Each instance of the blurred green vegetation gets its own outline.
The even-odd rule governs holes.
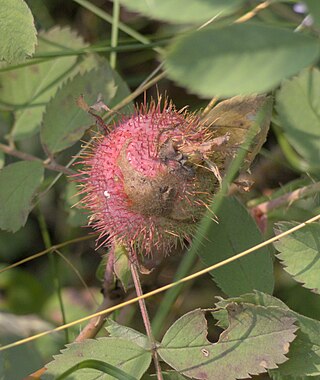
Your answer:
[[[62,324],[63,320],[57,293],[57,276],[65,311],[65,321],[71,321],[93,312],[102,299],[100,279],[96,275],[102,256],[106,253],[104,249],[95,250],[94,234],[92,239],[65,246],[59,250],[60,254],[55,251],[0,274],[0,344],[5,344],[39,331]],[[42,195],[24,227],[14,234],[0,230],[0,269],[48,248],[48,237],[51,245],[80,237],[93,231],[83,227],[87,222],[87,215],[71,207],[77,200],[75,185],[64,178],[59,178],[53,187]],[[318,162],[314,172],[305,174],[305,169],[294,162],[301,164],[301,157],[282,142],[284,133],[278,129],[279,119],[275,113],[272,128],[262,153],[252,167],[252,177],[256,182],[250,193],[238,194],[239,199],[246,203],[267,199],[273,190],[286,192],[298,180],[305,184],[319,180]],[[34,16],[37,30],[48,30],[54,26],[69,27],[83,37],[88,46],[99,47],[109,45],[112,25],[73,1],[53,0],[45,2],[41,0],[26,0]],[[19,359],[19,369],[13,368],[7,372],[11,380],[18,379],[43,366],[66,343],[64,333],[49,336],[15,349],[0,357],[0,367]],[[275,295],[295,311],[315,319],[320,319],[320,308],[319,295],[312,293],[296,282],[275,262]],[[171,323],[187,311],[200,307],[212,307],[216,297],[224,295],[208,275],[187,284],[172,307],[168,318],[159,335],[163,334]],[[131,50],[117,52],[117,71],[133,92],[159,65],[159,53],[151,48]],[[121,7],[121,21],[160,46],[162,41],[184,32],[184,27],[150,19]],[[320,210],[319,196],[315,195],[305,200],[300,200],[290,207],[286,206],[270,212],[266,236],[272,235],[273,222],[281,220],[303,221]],[[208,100],[194,95],[167,79],[163,79],[148,91],[146,96],[156,98],[158,93],[165,93],[180,108],[188,105],[191,111],[206,107]],[[172,281],[184,253],[180,253],[165,258],[156,270],[144,278],[144,292],[149,291]],[[291,4],[282,4],[272,10],[268,9],[259,13],[257,21],[272,20],[273,24],[290,25],[296,22],[292,13],[293,19],[284,21],[281,14],[290,8]],[[142,320],[135,306],[116,313],[119,323],[127,324],[143,332]],[[33,135],[18,142],[19,150],[44,158],[38,136]],[[0,111],[0,140],[5,142],[13,123],[13,115],[3,107]],[[59,162],[65,165],[81,146],[80,142],[59,155]],[[151,318],[156,314],[163,295],[158,295],[147,301]],[[96,0],[91,3],[112,15],[112,2],[104,0]],[[137,41],[120,31],[118,44],[129,46]],[[56,179],[57,173],[46,171],[45,182],[41,185],[43,190]],[[17,162],[16,157],[0,155],[0,165]],[[69,336],[71,342],[81,330],[79,326],[71,329]],[[220,329],[210,331],[211,339],[217,339]],[[6,316],[18,319],[9,328]],[[109,59],[110,52],[101,52],[100,56]],[[26,323],[31,315],[34,319],[27,328]],[[143,101],[142,94],[135,101]],[[197,262],[197,269],[203,267]]]

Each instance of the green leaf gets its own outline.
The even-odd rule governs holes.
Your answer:
[[[102,255],[101,260],[96,270],[95,277],[101,282],[104,280],[105,276],[106,267],[108,262],[110,251],[110,250],[105,253]],[[114,280],[115,282],[115,279]]]
[[[5,155],[3,151],[0,151],[0,169],[2,169],[4,167],[5,163]]]
[[[131,10],[131,11],[138,12],[148,17],[169,22],[187,24],[185,23],[200,24],[206,22],[213,18],[220,16],[226,16],[238,10],[244,4],[244,0],[230,0],[226,2],[225,0],[213,0],[209,1],[203,0],[175,0],[174,2],[170,0],[155,1],[151,2],[147,0],[137,0],[133,1],[129,0],[121,0],[121,3]]]
[[[256,292],[252,294],[246,294],[239,297],[222,300],[217,303],[217,307],[223,308],[231,302],[244,303],[242,302],[258,305],[277,307],[287,312],[297,320],[296,324],[299,328],[296,334],[297,336],[290,346],[289,352],[287,356],[289,360],[279,366],[279,368],[270,371],[273,378],[279,380],[301,380],[308,379],[308,376],[320,376],[320,321],[314,320],[299,314],[289,309],[283,302],[276,298],[260,292]],[[224,309],[223,311],[213,313],[214,318],[218,318],[220,327],[228,324],[228,316]]]
[[[239,94],[248,94],[269,91],[279,84],[281,80],[294,74],[315,61],[319,55],[319,41],[314,38],[285,29],[255,24],[246,23],[233,25],[221,29],[210,27],[189,34],[174,41],[167,52],[165,65],[171,78],[191,91],[205,97],[211,97],[216,96],[227,97]]]
[[[308,225],[302,229],[294,232],[287,236],[282,238],[274,244],[276,248],[280,253],[277,256],[288,273],[297,281],[301,283],[307,288],[320,295],[320,224],[318,223],[308,224]],[[277,224],[276,233],[282,233],[297,225],[299,223],[283,223],[285,222]]]
[[[320,380],[320,376],[306,376],[284,375],[280,375],[282,374],[276,371],[269,371],[269,374],[273,380]]]
[[[40,312],[44,304],[47,299],[48,295],[41,282],[38,278],[19,268],[13,268],[10,270],[0,274],[0,288],[3,295],[0,300],[0,308],[2,311],[11,312],[17,314],[31,314]]]
[[[65,202],[65,211],[68,215],[68,219],[67,221],[69,225],[73,227],[84,226],[88,223],[87,217],[88,217],[84,211],[81,206],[79,191],[77,184],[74,182],[68,182],[66,186],[64,195],[63,195]],[[103,274],[104,276],[104,271]]]
[[[132,279],[130,267],[130,263],[127,250],[126,247],[120,244],[116,244],[114,250],[114,264],[113,269],[116,276],[120,281],[125,291],[127,291],[127,289],[130,284],[132,285]]]
[[[221,297],[216,297],[220,300],[216,304],[217,310],[212,313],[213,317],[218,321],[217,325],[224,329],[228,327],[229,323],[227,310],[226,309],[227,305],[233,302],[240,303],[249,303],[254,305],[279,307],[285,310],[289,310],[285,303],[278,299],[268,294],[262,293],[264,292],[254,291],[254,293],[250,293],[244,294],[238,297],[233,297],[225,299]]]
[[[63,287],[61,290],[61,297],[62,297],[65,310],[65,317],[67,321],[79,319],[86,316],[94,308],[96,304],[95,300],[99,300],[100,294],[98,289],[91,287],[82,292],[80,290],[77,294],[77,297],[74,296],[74,290],[68,287]],[[46,302],[42,310],[42,316],[48,320],[54,320],[56,324],[58,322],[64,322],[58,317],[53,317],[57,315],[60,316],[61,306],[58,298],[54,292],[47,296]],[[71,341],[75,339],[79,333],[79,326],[74,326],[69,329],[69,336]],[[62,264],[59,268],[63,268]]]
[[[295,319],[285,311],[274,307],[266,307],[244,304],[231,303],[226,307],[230,323],[228,329],[221,334],[218,343],[212,344],[207,339],[207,323],[202,310],[197,310],[187,313],[172,325],[166,333],[158,351],[162,359],[175,369],[185,375],[197,379],[217,379],[232,380],[249,377],[264,372],[269,368],[276,368],[278,364],[288,360],[284,355],[288,352],[289,344],[295,337],[294,333],[297,328],[294,324]]]
[[[218,223],[211,223],[207,236],[210,241],[207,241],[198,254],[202,261],[209,266],[226,259],[239,253],[262,242],[263,239],[259,230],[253,219],[244,207],[234,198],[225,198],[219,211],[217,217]],[[211,272],[210,273],[221,289],[230,296],[238,295],[256,290],[272,293],[274,285],[273,269],[273,265],[269,250],[265,247],[260,249],[254,253],[228,264]]]
[[[37,32],[34,25],[34,20],[31,12],[26,3],[22,0],[0,0],[0,7],[1,11],[0,18],[0,34],[1,38],[0,47],[0,60],[4,60],[10,63],[17,63],[24,60],[35,52],[35,46],[37,42]]]
[[[114,73],[107,62],[103,61],[98,68],[87,72],[82,75],[78,74],[62,86],[58,91],[53,99],[49,103],[46,108],[46,112],[43,119],[43,127],[41,130],[41,140],[43,145],[52,153],[56,153],[65,149],[71,146],[81,138],[83,134],[94,122],[93,117],[87,113],[76,104],[76,100],[80,95],[84,96],[86,102],[91,105],[95,103],[100,93],[104,103],[111,107],[115,104],[113,99],[117,93],[118,87],[121,85],[119,77],[117,82],[115,79]],[[124,97],[129,93],[123,90],[120,97]]]
[[[305,70],[291,80],[284,82],[281,88],[276,95],[276,109],[279,115],[280,125],[287,139],[296,151],[308,162],[309,170],[320,171],[320,76],[320,71],[316,68]]]
[[[60,85],[69,77],[73,76],[80,69],[77,65],[77,56],[69,56],[54,58],[37,64],[24,67],[7,72],[0,73],[0,82],[1,86],[0,99],[0,103],[15,110],[15,122],[11,134],[15,140],[22,139],[36,133],[41,122],[46,104],[55,93]],[[67,28],[60,28],[56,27],[46,32],[39,33],[39,43],[36,50],[36,54],[44,54],[52,52],[69,52],[75,49],[81,48],[86,46],[81,38],[74,32]]]
[[[124,339],[107,337],[109,338],[100,338],[96,340],[89,340],[79,343],[75,343],[68,345],[66,349],[62,351],[62,354],[55,356],[53,361],[47,365],[47,370],[41,378],[44,380],[51,380],[59,376],[70,368],[86,360],[92,359],[102,361],[121,370],[137,379],[140,379],[149,366],[151,361],[151,352],[145,350],[134,343]],[[89,380],[97,379],[98,374],[96,370],[88,368],[84,368],[72,374],[72,380]],[[98,378],[105,380],[114,378],[113,376],[103,375]]]
[[[169,371],[167,372],[162,372],[163,380],[184,380],[187,378],[174,371]],[[157,374],[147,374],[143,376],[142,380],[156,380],[157,378]]]
[[[150,350],[150,344],[149,340],[147,336],[129,327],[125,326],[123,326],[114,321],[110,319],[107,319],[107,323],[106,330],[109,332],[110,336],[115,337],[126,339],[133,342],[139,346],[146,350]]]
[[[32,208],[32,201],[37,189],[43,180],[44,169],[41,162],[32,162],[22,161],[4,167],[0,172],[0,228],[9,231],[15,232],[26,223],[28,215]]]
[[[319,334],[320,328],[320,322],[303,316],[296,313],[291,313],[297,318],[299,329],[296,340],[291,344],[287,362],[280,365],[278,369],[270,372],[281,374],[281,376],[295,376],[299,377],[310,376],[320,376],[320,338]]]
[[[304,0],[304,1],[308,8],[308,10],[311,14],[312,18],[317,26],[320,26],[320,4],[318,0]]]
[[[0,380],[13,380],[24,379],[30,374],[43,366],[43,359],[40,353],[35,347],[34,342],[32,342],[4,351],[0,353]],[[0,331],[0,337],[1,345],[9,344],[26,337],[17,333],[9,333],[4,331]],[[13,318],[10,323],[16,323],[15,319]],[[0,330],[4,330],[1,325],[2,320],[0,323]],[[26,326],[29,322],[25,320],[24,322]],[[31,333],[31,328],[27,333]]]
[[[248,169],[256,156],[260,151],[262,146],[266,141],[272,115],[273,103],[272,97],[263,95],[256,95],[252,96],[236,96],[218,103],[201,121],[206,125],[214,132],[215,136],[228,136],[228,140],[224,146],[226,151],[217,151],[213,156],[214,161],[222,172],[225,172],[232,161],[239,153],[239,149],[244,149],[243,145],[250,138],[250,146],[246,147],[247,152],[239,171],[245,173]]]

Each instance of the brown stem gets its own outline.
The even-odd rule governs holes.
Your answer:
[[[74,341],[77,342],[81,342],[87,339],[91,339],[95,337],[104,325],[106,316],[100,316],[98,317],[92,318],[80,333]],[[104,297],[103,301],[96,311],[97,312],[101,311],[110,307],[117,304],[119,301],[119,297],[115,297],[114,299],[110,297]]]
[[[319,192],[320,190],[320,181],[311,185],[306,186],[288,193],[284,194],[277,198],[262,203],[252,208],[252,212],[256,215],[262,215],[266,214],[272,210],[280,207],[284,205],[289,205],[298,200],[302,198],[310,196]]]
[[[76,173],[74,171],[56,163],[57,162],[51,161],[43,161],[39,158],[37,157],[21,151],[19,151],[7,145],[0,143],[0,150],[9,155],[22,159],[22,160],[40,162],[47,169],[54,171],[63,173],[67,175],[71,175]]]
[[[91,339],[95,337],[104,325],[105,321],[106,315],[97,317],[91,319],[75,340],[75,342],[81,342],[87,339]],[[105,297],[101,305],[97,308],[96,312],[101,311],[115,305],[119,302],[119,298],[111,298]],[[47,369],[44,367],[26,377],[24,380],[40,380],[40,378]]]
[[[157,379],[159,380],[163,380],[163,378],[159,360],[157,352],[157,345],[154,337],[152,332],[151,325],[145,301],[144,299],[139,299],[139,304],[143,320],[147,335],[151,344],[153,361],[156,369]],[[143,295],[143,293],[140,280],[139,273],[137,266],[137,260],[134,254],[131,251],[131,272],[134,284],[136,291],[138,297]]]
[[[114,254],[112,250],[110,250],[104,278],[104,282],[103,289],[104,298],[102,303],[95,312],[101,311],[110,307],[118,303],[120,298],[124,298],[124,292],[120,295],[114,285],[113,265],[114,259]],[[92,318],[86,326],[81,332],[75,340],[75,342],[80,342],[86,339],[93,338],[95,337],[102,327],[105,321],[106,316],[100,316],[98,317]]]

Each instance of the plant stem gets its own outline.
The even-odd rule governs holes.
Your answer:
[[[293,191],[282,195],[278,197],[262,203],[252,208],[251,211],[256,215],[261,215],[266,214],[274,209],[285,205],[289,205],[296,201],[301,199],[307,197],[311,196],[320,192],[320,182],[317,182],[310,185],[302,187]]]
[[[44,250],[19,261],[12,264],[6,267],[0,269],[0,274],[8,270],[21,265],[25,263],[40,257],[44,255],[49,253],[53,253],[57,250],[70,244],[72,244],[83,241],[92,239],[97,237],[97,234],[93,234],[91,235],[85,236],[69,240],[59,244],[50,246],[50,247]]]
[[[271,5],[273,1],[271,0],[267,0],[262,3],[258,4],[255,8],[250,11],[237,19],[234,23],[242,23],[247,21],[256,16],[258,13],[259,12],[265,9]]]
[[[145,301],[144,299],[139,299],[139,304],[143,320],[147,335],[151,344],[152,354],[158,380],[163,380],[162,372],[161,369],[157,352],[157,345],[154,337],[152,332],[151,325]],[[143,295],[139,274],[137,266],[137,259],[134,253],[131,250],[131,262],[130,266],[133,280],[136,291],[138,297]]]
[[[118,28],[120,12],[120,5],[119,0],[114,0],[113,5],[113,18],[111,34],[111,47],[113,48],[117,47],[118,41]],[[114,69],[116,68],[117,52],[113,50],[110,54],[110,66]]]
[[[49,256],[50,264],[52,271],[53,282],[54,288],[56,292],[59,304],[62,317],[63,324],[67,324],[65,310],[62,297],[60,278],[59,279],[58,261],[56,255],[50,253]],[[45,219],[39,208],[38,220],[43,241],[46,249],[49,249],[52,245],[50,236]],[[65,331],[65,338],[67,344],[69,341],[69,332],[67,328]]]
[[[14,148],[4,144],[0,143],[0,150],[9,155],[28,161],[37,161],[42,163],[45,168],[54,171],[68,175],[76,174],[75,173],[74,171],[56,163],[56,162],[52,161],[48,162],[44,161],[37,157],[21,151],[14,149]]]
[[[71,322],[66,325],[59,326],[53,329],[47,330],[27,338],[24,338],[0,347],[0,352],[16,347],[29,342],[34,341],[40,338],[76,325],[92,318],[105,315],[130,305],[142,299],[148,298],[168,290],[182,283],[186,283],[187,282],[231,263],[239,259],[255,252],[259,249],[277,241],[315,222],[320,220],[320,214],[319,214],[299,224],[288,230],[258,244],[237,254],[192,274],[187,276],[176,282],[172,282],[168,284],[153,290],[138,297],[128,299],[127,301],[121,303],[97,313],[79,319]]]
[[[213,97],[206,107],[203,111],[201,115],[201,119],[205,119],[205,118],[212,109],[216,104],[218,100],[218,98],[217,97]]]
[[[97,16],[111,24],[113,23],[113,17],[101,9],[90,2],[86,0],[72,0],[93,13]],[[125,33],[136,40],[143,43],[143,44],[147,44],[150,43],[150,40],[138,32],[121,22],[118,23],[118,28]],[[161,53],[164,51],[160,48],[155,48],[153,49],[159,53]]]
[[[61,252],[57,249],[52,252],[58,254],[66,263],[68,265],[78,278],[86,291],[91,297],[92,301],[97,305],[99,305],[99,303],[96,298],[93,292],[92,292],[82,276],[80,272],[66,256]]]

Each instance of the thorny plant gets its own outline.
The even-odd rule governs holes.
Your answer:
[[[230,18],[222,16],[221,20],[229,25],[210,29],[210,24],[220,17],[220,13],[186,35],[182,33],[168,50],[160,48],[166,41],[153,43],[119,22],[120,6],[115,0],[112,27],[110,65],[116,67],[118,30],[122,30],[167,58],[135,92],[119,103],[112,103],[114,95],[123,84],[106,63],[97,59],[94,64],[85,58],[73,63],[44,88],[35,93],[31,99],[10,99],[11,91],[4,90],[3,104],[14,111],[17,122],[8,136],[8,144],[0,144],[1,151],[22,161],[5,166],[0,175],[0,196],[4,218],[0,216],[1,228],[15,231],[24,224],[33,204],[35,194],[42,181],[44,168],[60,173],[37,199],[37,218],[46,250],[0,270],[0,273],[49,252],[55,276],[53,281],[64,313],[57,263],[53,257],[57,254],[77,272],[70,261],[64,257],[59,248],[75,242],[93,237],[97,238],[97,246],[109,251],[104,274],[104,299],[97,312],[76,339],[80,346],[72,345],[49,365],[33,374],[30,378],[48,377],[65,378],[82,368],[93,368],[118,378],[140,378],[147,369],[152,356],[158,380],[173,375],[197,378],[242,378],[281,366],[271,376],[292,376],[292,366],[300,370],[299,376],[318,376],[317,363],[310,361],[310,346],[314,341],[309,332],[318,328],[317,320],[307,320],[270,295],[273,290],[272,262],[267,251],[260,251],[247,262],[240,260],[273,241],[290,274],[318,293],[318,283],[314,278],[314,265],[304,261],[313,245],[308,239],[317,235],[319,214],[300,225],[281,224],[275,229],[278,235],[260,244],[261,236],[248,213],[233,199],[226,198],[226,194],[250,189],[250,180],[245,176],[266,138],[270,122],[273,96],[276,102],[275,130],[290,162],[297,168],[308,167],[311,171],[319,166],[307,157],[313,155],[313,144],[302,150],[304,139],[295,141],[293,132],[297,126],[287,126],[285,103],[292,101],[296,81],[303,88],[313,83],[319,74],[315,67],[302,73],[271,96],[235,97],[217,104],[216,96],[203,112],[190,112],[186,107],[179,111],[168,99],[145,102],[130,115],[117,114],[118,121],[112,125],[111,119],[120,108],[166,75],[203,96],[214,96],[213,87],[224,97],[238,93],[265,93],[316,59],[315,46],[320,32],[309,16],[298,20],[288,8],[265,0],[247,13],[238,4]],[[169,328],[161,342],[157,342],[159,327],[175,297],[160,306],[162,317],[156,316],[152,330],[144,298],[180,285],[214,269],[212,276],[226,295],[239,297],[219,301],[213,313],[225,331],[215,346],[206,340],[207,328],[203,311],[196,310],[183,316]],[[89,210],[89,225],[98,233],[53,246],[39,202],[63,173],[81,183],[79,206]],[[232,34],[232,42],[240,35],[241,47],[250,51],[253,63],[257,52],[258,64],[252,67],[247,59],[243,69],[242,55],[238,56],[237,69],[245,74],[233,81],[237,91],[224,86],[214,69],[208,66],[207,86],[203,86],[202,70],[196,79],[182,73],[197,73],[199,57],[210,56],[209,44],[201,54],[188,55],[189,48],[200,48],[208,35],[217,52],[224,54],[224,37]],[[33,75],[43,75],[41,70],[50,60],[95,52],[110,51],[106,47],[84,46],[71,32],[54,29],[39,36],[40,47],[34,59],[17,66],[0,67],[0,71],[16,70],[17,76],[7,76],[13,83],[21,71],[32,65],[26,76],[31,83]],[[208,267],[203,270],[144,295],[139,274],[150,274],[164,256],[190,248],[181,261],[187,265],[186,274],[192,266],[196,252]],[[68,78],[53,98],[43,98],[43,104],[49,103],[39,131],[46,159],[42,159],[18,149],[19,132],[28,134],[20,120],[20,110],[42,107],[37,101],[46,90],[62,82]],[[106,314],[138,300],[148,338],[133,330],[143,346],[135,345],[125,326],[108,324],[109,338],[96,340],[92,348],[90,339],[100,331]],[[288,206],[304,197],[308,199],[319,191],[319,183],[312,183],[288,191],[267,201],[252,203],[251,213],[264,233],[269,225],[271,212],[284,205]],[[77,101],[86,113],[95,117],[99,130],[91,129],[92,139],[84,144],[78,163],[78,175],[70,168],[75,159],[64,165],[58,163],[57,154],[74,144],[83,134],[90,122],[77,124],[77,111],[67,99],[79,94],[81,88],[87,93]],[[274,74],[266,85],[257,86],[266,75],[255,75],[265,67],[259,60],[260,41],[286,51],[287,66],[282,67],[277,59],[269,59]],[[272,26],[245,24],[266,9],[296,24],[293,31]],[[291,113],[298,109],[304,117],[302,124],[308,126],[308,102],[312,102],[312,110],[317,110],[313,92],[306,88],[304,93],[311,94],[306,102],[302,94],[296,95],[305,108],[291,107]],[[88,317],[4,346],[1,351],[87,320]],[[299,162],[278,129],[286,126],[291,141],[304,160]],[[84,0],[75,1],[105,20],[109,20],[106,13]],[[99,91],[105,95],[110,109],[100,100],[90,108],[85,101],[93,102]],[[141,354],[145,358],[143,370],[141,364],[125,367]],[[62,112],[73,116],[72,121],[63,129],[65,118],[56,119]],[[161,359],[175,369],[176,373],[163,373]],[[297,365],[296,347],[304,353],[305,362]],[[310,242],[298,250],[291,249],[294,241]],[[60,52],[50,50],[62,46],[60,40],[68,45],[69,37],[72,43]],[[128,354],[126,347],[134,353],[134,358],[116,361]],[[101,344],[101,348],[87,360],[86,355]],[[138,297],[130,300],[132,282]],[[241,81],[247,74],[256,76],[254,80]],[[231,263],[239,259],[237,270],[233,272]],[[259,47],[250,36],[260,36]],[[295,251],[306,253],[304,257],[294,257]],[[307,344],[305,348],[301,342],[300,329]],[[164,65],[166,71],[152,79]],[[62,364],[69,354],[72,364]],[[310,0],[310,9],[313,16],[317,14]],[[240,222],[230,224],[230,215]],[[254,289],[261,291],[254,294],[243,294]],[[102,77],[110,80],[104,88]],[[290,345],[289,362],[285,355]],[[102,110],[107,112],[103,117],[97,115]],[[101,360],[99,356],[102,351],[107,356]],[[254,247],[246,250],[249,240]],[[10,59],[13,50],[5,52]],[[215,57],[204,61],[215,63]],[[218,271],[227,264],[226,272]],[[36,38],[35,30],[28,33]],[[1,77],[1,83],[7,84],[6,79]],[[297,113],[292,120],[300,119]],[[129,300],[119,303],[126,296]],[[115,359],[112,350],[118,353]]]

